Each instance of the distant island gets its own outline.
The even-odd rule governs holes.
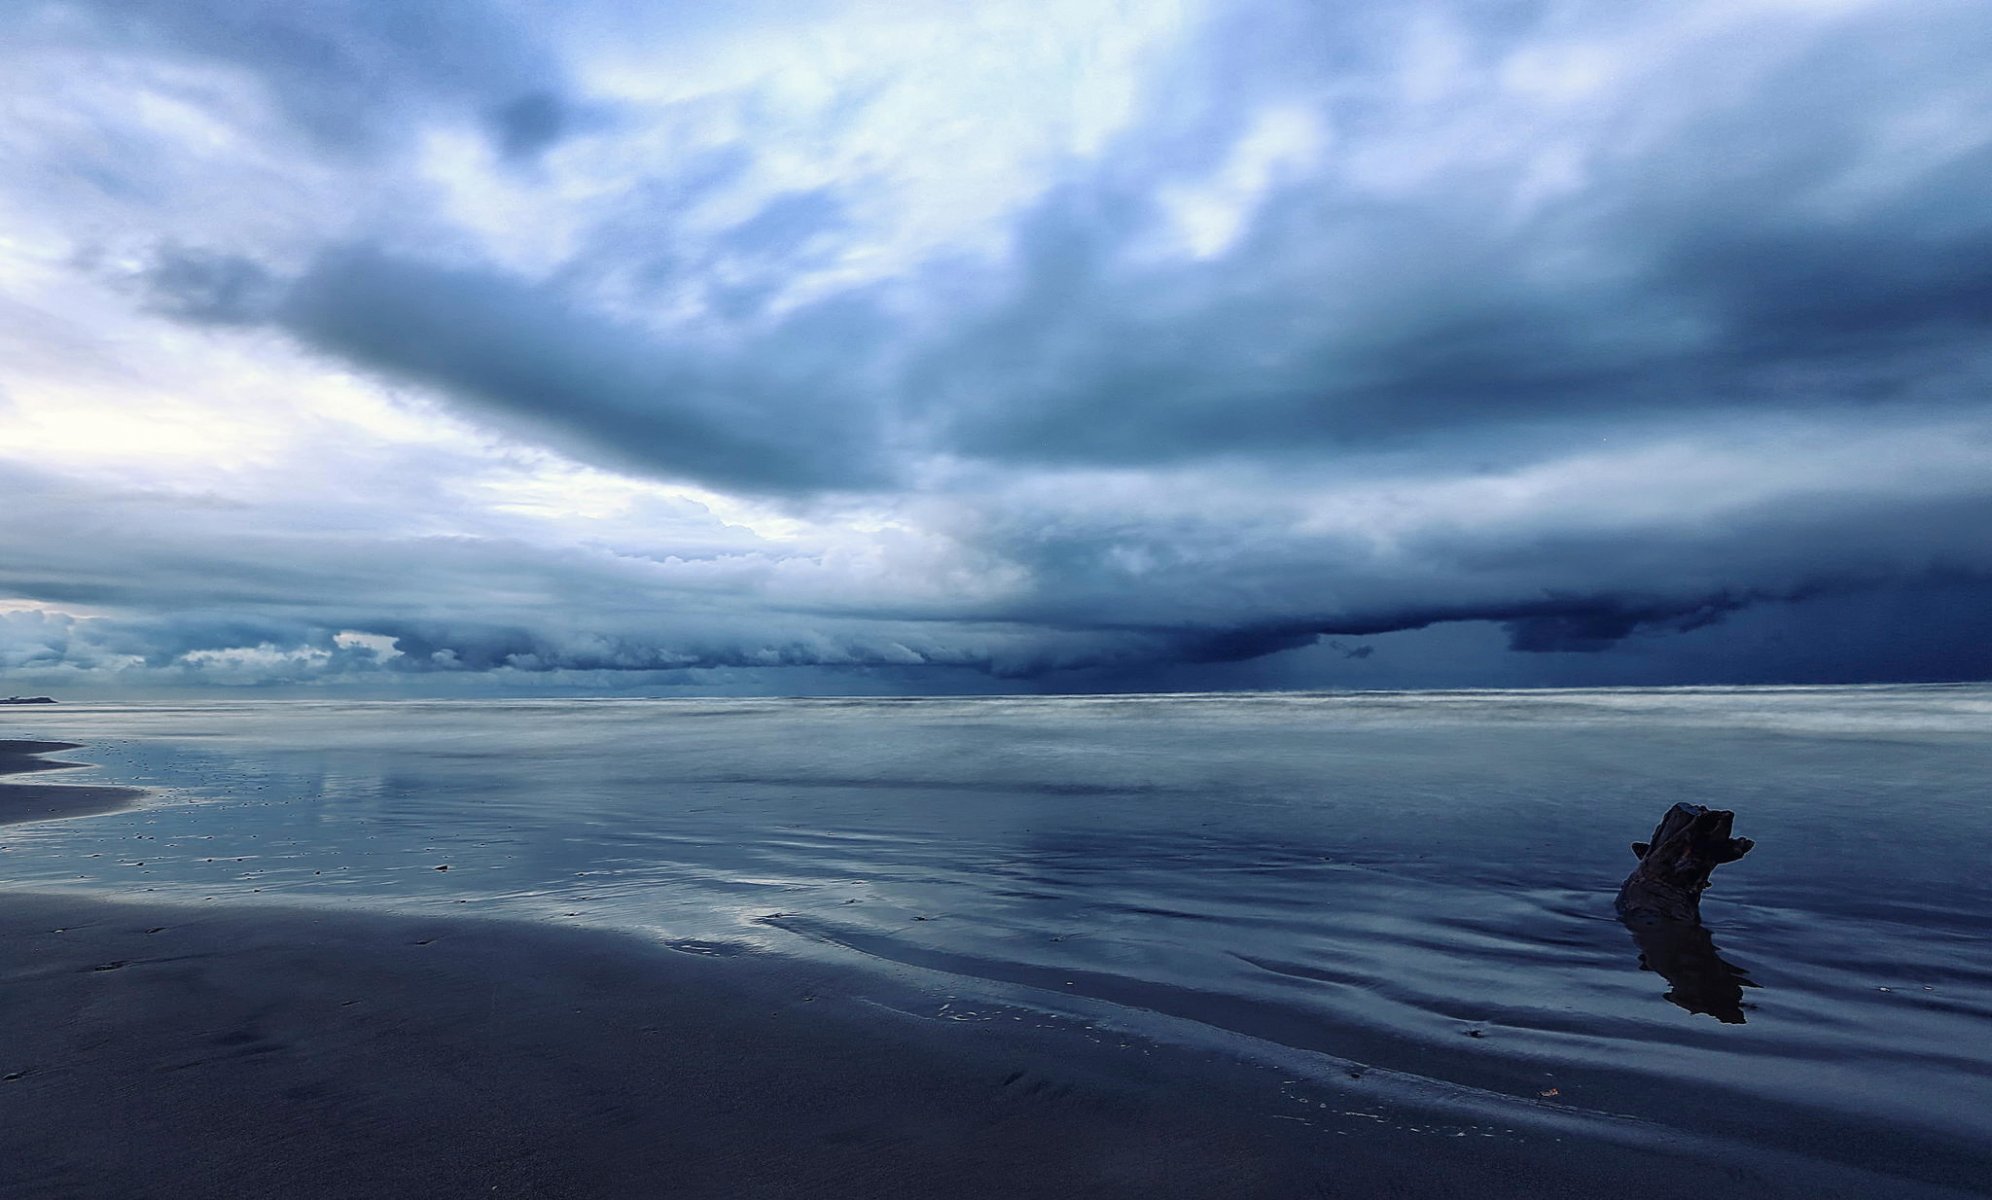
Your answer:
[[[50,704],[57,703],[53,698],[45,696],[25,697],[11,696],[0,700],[0,705]]]

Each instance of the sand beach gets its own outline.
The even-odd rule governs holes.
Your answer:
[[[184,717],[100,712],[75,736],[9,742],[13,823],[0,836],[0,1188],[9,1198],[530,1196],[1091,1197],[1557,1197],[1709,1195],[1943,1198],[1982,1194],[1992,1140],[1972,1135],[1974,1115],[1933,1095],[1927,1128],[1890,1105],[1885,1083],[1915,1058],[1875,1031],[1874,1096],[1786,1095],[1774,1081],[1804,1055],[1778,1047],[1780,1004],[1827,1012],[1818,998],[1754,991],[1742,1026],[1666,1004],[1616,927],[1600,928],[1600,972],[1627,983],[1628,1009],[1664,1032],[1628,1036],[1622,1018],[1501,1009],[1448,984],[1457,1013],[1423,1018],[1432,1037],[1375,1025],[1364,1013],[1426,967],[1402,958],[1357,995],[1317,971],[1299,994],[1349,1008],[1278,1007],[1278,989],[1235,999],[1196,990],[1190,942],[1171,952],[1173,977],[1126,955],[1139,926],[1048,973],[1020,958],[1003,964],[958,921],[967,902],[879,918],[881,895],[811,896],[728,858],[694,885],[698,903],[724,909],[722,885],[771,887],[787,908],[687,933],[666,879],[621,887],[554,859],[506,865],[410,811],[358,820],[336,800],[342,770],[312,769],[309,786],[205,770],[203,789],[138,791],[102,778],[161,784]],[[475,768],[450,730],[484,729],[482,712],[424,734],[491,805],[490,776],[524,770],[482,735]],[[770,718],[787,722],[803,759],[814,726],[850,715],[764,707],[697,718],[761,745]],[[1095,904],[1155,909],[1144,921],[1196,928],[1125,864]],[[1582,980],[1521,956],[1507,965],[1516,987],[1583,990]],[[508,901],[524,872],[576,877],[551,905]],[[1306,886],[1346,910],[1347,947],[1380,944],[1348,891],[1334,901],[1316,872]],[[324,881],[360,870],[392,840],[393,871],[336,895]],[[1978,994],[1955,982],[1916,1000],[1970,1014]],[[529,851],[584,828],[573,813],[509,846]],[[320,739],[378,737],[318,711],[305,716]],[[62,759],[115,764],[75,786],[55,782]],[[1240,955],[1299,977],[1236,931],[1221,934]],[[1272,912],[1236,882],[1223,903]],[[1743,1055],[1736,1080],[1705,1065]],[[914,934],[866,933],[868,918]],[[800,838],[787,812],[773,837]],[[1466,963],[1464,940],[1436,961]],[[1073,720],[1032,710],[1011,720]],[[298,819],[325,839],[305,845]]]

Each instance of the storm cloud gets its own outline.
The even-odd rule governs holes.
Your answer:
[[[972,23],[945,6],[699,7],[301,4],[277,9],[100,1],[17,8],[3,55],[22,117],[6,133],[5,365],[0,365],[0,666],[28,687],[544,687],[818,691],[1973,678],[1984,673],[1992,581],[1992,182],[1992,27],[1972,3],[1501,4],[993,4]]]

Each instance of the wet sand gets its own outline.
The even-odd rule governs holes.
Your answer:
[[[144,794],[141,789],[84,785],[28,784],[0,781],[0,825],[113,812],[135,803]],[[41,756],[58,751],[81,748],[75,743],[31,740],[0,740],[0,777],[79,767],[84,764],[51,760]]]
[[[1000,1027],[918,1019],[852,998],[812,968],[676,953],[625,935],[486,922],[147,905],[51,894],[0,894],[0,1187],[9,1197],[701,1197],[1504,1196],[1892,1194],[1893,1186],[1835,1192],[1800,1179],[1531,1129],[1467,1137],[1397,1118],[1314,1109],[1307,1123],[1265,1104],[1279,1090],[1261,1069],[1067,1027]]]
[[[1908,1165],[1874,1155],[1872,1170],[1775,1149],[1763,1128],[1736,1127],[1731,1138],[1686,1135],[1662,1125],[1507,1096],[1403,1090],[1366,1066],[1292,1072],[1206,1048],[1166,1044],[1030,1009],[963,1014],[912,999],[923,985],[723,942],[682,942],[526,920],[393,915],[358,907],[287,907],[229,894],[200,904],[123,890],[21,890],[18,874],[0,885],[0,1194],[11,1200],[250,1197],[1324,1197],[1952,1197],[1976,1193],[1901,1177]],[[10,742],[0,774],[46,769],[65,742]],[[1410,1077],[1444,1078],[1436,1060]],[[24,839],[13,855],[47,853]]]

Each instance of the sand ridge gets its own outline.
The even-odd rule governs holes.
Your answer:
[[[141,788],[43,783],[12,783],[0,778],[0,825],[102,814],[127,808],[146,794]],[[14,739],[0,741],[0,777],[76,768],[87,764],[47,759],[46,754],[81,748],[77,743],[55,741]]]

